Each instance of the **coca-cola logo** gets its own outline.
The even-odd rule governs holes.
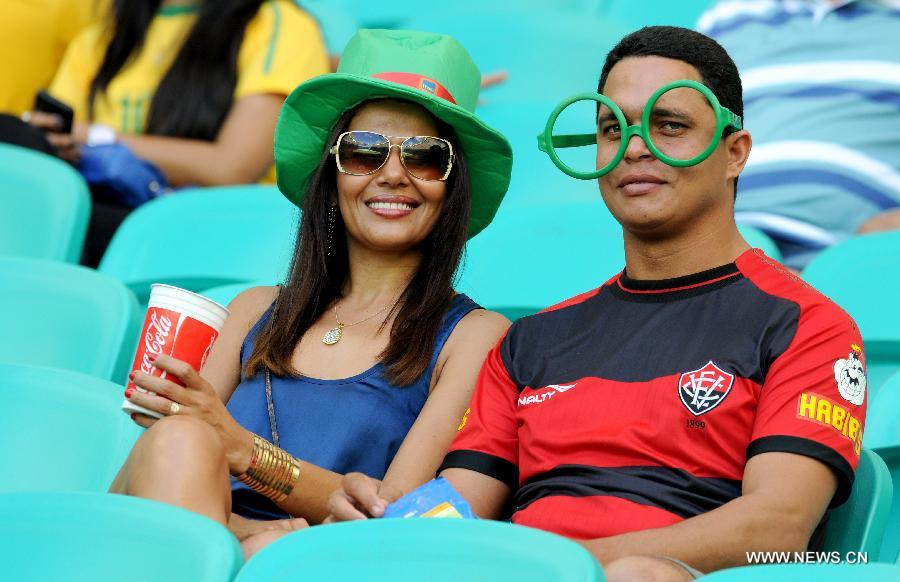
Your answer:
[[[150,360],[150,355],[157,355],[161,353],[165,345],[172,326],[172,322],[170,318],[164,315],[157,317],[157,313],[154,310],[151,314],[147,330],[144,336],[144,352],[141,365],[141,371],[148,374],[152,374],[152,363]]]

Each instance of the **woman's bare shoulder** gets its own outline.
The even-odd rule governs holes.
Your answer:
[[[461,352],[475,352],[482,356],[499,341],[511,324],[507,318],[499,313],[485,309],[475,309],[464,316],[457,324],[447,341],[441,355],[446,356]]]
[[[230,317],[245,324],[249,323],[252,326],[272,304],[277,297],[280,289],[278,286],[260,286],[250,288],[240,293],[229,303],[228,308],[230,313]]]

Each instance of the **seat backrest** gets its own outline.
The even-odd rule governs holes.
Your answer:
[[[468,2],[468,9],[450,3],[447,10],[433,11],[411,10],[411,17],[402,25],[407,28],[451,35],[465,47],[483,73],[506,71],[508,76],[503,82],[485,89],[480,96],[486,108],[526,101],[549,102],[552,106],[575,93],[595,91],[605,55],[630,30],[611,19],[603,19],[591,11],[561,10],[556,7],[559,1],[541,3],[501,2]],[[535,137],[546,122],[545,117],[533,120]],[[528,145],[536,150],[536,140]]]
[[[781,261],[782,255],[777,245],[771,237],[761,230],[753,227],[738,224],[739,231],[747,243],[752,247],[761,249],[769,257],[777,261]]]
[[[0,258],[0,350],[0,361],[33,364],[69,369],[117,381],[123,381],[127,375],[141,328],[142,314],[133,293],[119,281],[90,269],[49,260]]]
[[[287,270],[296,236],[299,211],[273,186],[250,185],[189,190],[157,199],[140,207],[127,218],[117,231],[99,266],[99,270],[121,280],[135,292],[142,304],[147,302],[151,283],[165,283],[198,292],[215,286],[260,280],[282,281]]]
[[[239,573],[236,582],[259,582],[279,579],[288,571],[295,580],[356,580],[401,582],[427,580],[437,582],[473,579],[486,580],[552,580],[556,582],[598,582],[603,580],[601,569],[590,553],[574,542],[553,534],[512,524],[481,520],[412,518],[372,520],[310,528],[286,536],[260,551]]]
[[[81,256],[91,208],[91,201],[88,187],[77,171],[61,160],[27,149],[0,143],[0,257],[8,256],[42,258],[77,263]]]
[[[232,579],[242,564],[240,546],[226,528],[203,516],[172,506],[140,498],[102,493],[13,493],[0,495],[0,558],[3,564],[3,577],[8,580],[75,580],[79,581],[126,580],[133,582],[183,581],[202,582],[226,582]]]
[[[876,390],[894,373],[900,370],[900,302],[897,291],[900,287],[900,230],[855,236],[825,250],[813,259],[803,272],[804,279],[847,311],[859,326],[865,345],[868,381],[871,389]]]
[[[110,381],[79,373],[52,368],[0,363],[0,396],[4,403],[0,425],[0,450],[7,468],[0,483],[0,492],[21,491],[106,491],[142,429],[120,410],[123,387]]]
[[[565,204],[501,209],[492,225],[467,244],[457,290],[466,293],[483,306],[503,312],[534,312],[578,294],[599,287],[624,267],[624,252],[621,229],[599,200],[591,203]]]
[[[253,287],[264,286],[270,286],[274,284],[271,280],[267,282],[254,282],[240,283],[218,286],[198,292],[202,295],[226,307],[238,295],[244,291]]]
[[[892,503],[893,491],[891,476],[885,463],[878,455],[867,448],[862,448],[852,492],[848,500],[831,514],[828,520],[823,548],[827,551],[837,551],[843,554],[853,551],[858,552],[866,552],[874,558],[879,554]]]

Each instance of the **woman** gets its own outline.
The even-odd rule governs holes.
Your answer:
[[[83,161],[85,176],[110,173],[92,170],[123,150],[110,145],[123,146],[155,168],[147,176],[159,174],[173,187],[275,182],[271,145],[277,117],[285,96],[301,82],[329,71],[329,60],[316,22],[289,0],[113,0],[110,22],[89,27],[71,43],[48,92],[74,109],[76,122],[70,134],[59,133],[58,116],[33,112],[27,115],[31,123],[44,129],[60,156],[72,162]],[[133,207],[156,194],[136,183],[133,192],[97,195],[86,247],[85,264],[95,267],[116,228]],[[135,159],[128,164],[144,169]]]
[[[297,521],[261,522],[298,516],[313,524],[326,518],[328,494],[339,487],[342,474],[358,470],[406,490],[431,479],[463,415],[483,359],[508,326],[506,318],[479,308],[471,299],[453,292],[452,281],[466,240],[489,224],[507,188],[512,164],[508,142],[473,116],[481,76],[464,49],[449,36],[403,31],[360,31],[348,45],[338,72],[305,82],[288,97],[276,130],[275,152],[279,189],[304,209],[291,271],[285,286],[251,289],[233,300],[229,317],[200,375],[183,363],[160,355],[155,366],[182,379],[187,388],[136,371],[134,383],[158,395],[128,391],[130,401],[167,415],[157,422],[139,415],[135,421],[149,428],[138,442],[110,490],[174,503],[228,524],[240,539],[274,528],[293,528]]]

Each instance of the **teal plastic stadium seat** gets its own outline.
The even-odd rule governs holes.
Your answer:
[[[76,263],[80,258],[90,215],[91,203],[88,187],[77,171],[59,159],[27,149],[0,143],[0,257],[10,256],[40,258]]]
[[[249,185],[190,190],[157,199],[141,207],[129,216],[116,233],[98,269],[121,280],[133,290],[142,304],[147,304],[151,283],[165,283],[197,292],[220,285],[261,280],[281,281],[286,273],[292,253],[297,231],[299,212],[274,186]]]
[[[0,495],[0,558],[3,564],[3,579],[12,582],[52,581],[87,582],[118,580],[133,582],[229,582],[242,564],[241,550],[235,538],[221,525],[201,515],[153,501],[120,495],[93,493],[12,493]]]
[[[701,578],[705,582],[791,582],[804,581],[827,582],[845,582],[849,580],[856,582],[895,582],[900,579],[900,567],[894,565],[870,563],[868,565],[852,564],[795,564],[773,565],[756,565],[722,570]]]
[[[603,0],[597,3],[599,14],[604,18],[609,18],[619,21],[632,30],[636,30],[644,26],[661,25],[679,26],[689,28],[694,28],[702,12],[715,3],[714,0],[681,0],[675,3],[668,0],[643,0],[639,3],[632,0]]]
[[[900,561],[900,499],[895,494],[891,507],[884,535],[879,561]],[[887,466],[894,484],[900,484],[900,439],[891,446],[880,447],[875,449]]]
[[[302,530],[281,538],[255,555],[239,573],[236,582],[259,582],[275,580],[306,580],[329,581],[365,580],[369,582],[447,582],[465,580],[480,580],[520,582],[599,582],[604,579],[600,566],[587,551],[575,543],[562,537],[534,529],[496,521],[414,518],[347,522]]]
[[[276,284],[270,281],[268,282],[261,282],[239,283],[215,287],[201,291],[200,294],[218,303],[223,306],[227,306],[234,298],[242,292],[250,288],[260,286],[270,286]]]
[[[886,382],[875,396],[870,399],[867,411],[866,430],[863,443],[868,447],[874,449],[885,462],[891,475],[894,484],[900,484],[900,373],[897,373]],[[880,561],[893,561],[900,557],[900,495],[895,495],[891,508],[880,557]]]
[[[866,447],[878,450],[888,447],[900,446],[900,371],[888,379],[875,395],[869,394],[864,441]]]
[[[120,410],[123,394],[122,386],[100,378],[64,370],[26,365],[0,364],[0,395],[4,403],[0,420],[0,450],[7,468],[0,483],[0,492],[25,491],[65,491],[102,492],[107,490],[142,429]]]
[[[605,208],[599,198],[592,203],[536,206],[525,208],[501,208],[491,226],[468,243],[457,288],[485,307],[509,314],[529,314],[591,289],[596,289],[624,267],[624,252],[621,229]]]
[[[143,316],[132,292],[119,281],[90,269],[53,261],[34,259],[0,258],[0,344],[0,362],[24,363],[69,369],[116,381],[124,381],[130,368],[141,327]]]
[[[872,395],[891,375],[900,370],[900,274],[900,230],[857,236],[843,241],[827,249],[814,258],[803,272],[804,279],[842,307],[855,319],[860,328],[865,346],[868,382]]]
[[[414,8],[408,12],[411,16],[404,24],[405,28],[452,35],[465,47],[483,73],[505,71],[509,74],[504,82],[487,88],[480,95],[484,110],[527,101],[550,103],[550,108],[572,94],[587,91],[595,91],[605,55],[624,35],[632,31],[611,19],[602,19],[591,11],[569,11],[557,9],[556,1],[540,3],[479,2],[476,8],[456,8],[456,2],[447,3],[446,10],[423,10]],[[528,147],[536,149],[536,136],[546,121],[546,117],[534,121],[535,129]],[[513,148],[517,156],[520,150]]]
[[[751,247],[761,249],[769,257],[777,261],[781,261],[782,255],[774,240],[764,232],[756,228],[738,224],[739,231],[745,240]]]
[[[843,554],[850,552],[867,552],[873,562],[879,555],[892,504],[893,488],[890,472],[884,462],[878,455],[867,448],[862,448],[852,493],[847,501],[830,515],[827,525],[823,548],[827,551],[837,551]]]

